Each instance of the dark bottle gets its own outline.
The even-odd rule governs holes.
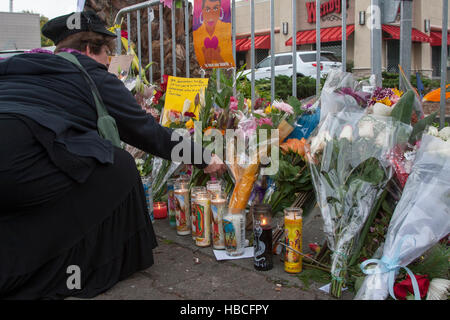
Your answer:
[[[256,204],[251,207],[253,218],[254,247],[254,269],[261,271],[265,271],[269,270],[273,268],[272,234],[272,218],[271,209],[270,205],[266,204]]]

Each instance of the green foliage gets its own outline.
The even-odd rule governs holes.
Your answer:
[[[422,138],[423,133],[427,127],[428,126],[432,125],[432,124],[436,117],[438,112],[435,112],[420,120],[414,125],[413,130],[411,134],[409,142],[414,145],[414,143]]]
[[[54,46],[54,45],[53,41],[49,39],[42,35],[42,32],[41,35],[41,47],[43,47]],[[46,17],[42,15],[40,15],[40,29],[47,23],[49,19]]]
[[[311,174],[307,167],[307,165],[301,156],[293,152],[289,152],[285,154],[279,151],[280,158],[278,163],[279,167],[277,174],[271,177],[275,182],[275,190],[272,195],[264,200],[265,203],[269,203],[272,208],[272,212],[275,214],[284,208],[292,205],[296,198],[296,193],[303,191],[308,191],[312,189]]]
[[[275,100],[287,100],[292,94],[292,77],[283,75],[275,76]],[[304,99],[316,95],[316,79],[309,77],[297,77],[297,99]],[[256,96],[270,100],[271,98],[271,79],[261,79],[255,81],[255,92]],[[246,98],[251,98],[251,82],[246,78],[241,80],[242,92]],[[321,78],[321,87],[323,87],[326,78]]]
[[[415,274],[428,275],[430,279],[437,278],[441,278],[448,279],[449,275],[450,261],[449,262],[450,251],[450,247],[446,243],[440,244],[442,243],[436,245],[427,252],[423,257],[418,259],[415,263],[411,264],[409,267],[413,272]]]
[[[399,74],[395,73],[391,73],[383,72],[382,75],[383,81],[382,85],[386,88],[398,88],[399,86]],[[424,85],[424,89],[423,94],[426,94],[440,87],[440,80],[433,80],[421,75],[420,77],[423,84]],[[411,75],[410,81],[413,86],[413,87],[417,89],[417,77],[414,73],[414,75]]]
[[[415,96],[415,93],[411,90],[409,90],[405,93],[404,93],[400,99],[395,105],[392,111],[391,116],[395,119],[404,123],[409,124],[411,123],[411,119],[412,115]]]
[[[313,281],[325,284],[330,282],[331,281],[331,277],[329,273],[321,270],[310,268],[304,268],[304,269],[301,273],[296,276],[301,280],[305,287],[305,289],[309,289],[312,280]]]

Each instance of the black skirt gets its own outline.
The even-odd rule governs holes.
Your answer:
[[[115,148],[114,164],[103,165],[89,159],[73,158],[74,173],[71,177],[70,165],[62,168],[54,160],[56,154],[49,154],[49,145],[43,145],[35,130],[18,118],[0,117],[0,299],[61,299],[68,297],[91,298],[105,291],[121,280],[140,270],[150,267],[153,263],[152,249],[158,245],[147,210],[144,191],[134,160],[128,152]],[[77,163],[81,160],[85,169],[81,170]],[[89,174],[77,174],[82,171]]]

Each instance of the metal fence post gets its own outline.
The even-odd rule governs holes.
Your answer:
[[[274,15],[275,17],[274,8],[274,0],[271,0],[270,6],[271,5],[270,11],[271,19],[270,17],[271,23],[270,39],[271,55],[271,101],[272,103],[275,99],[275,68],[275,48],[274,30],[275,26]]]
[[[255,9],[254,2],[256,0],[250,0],[251,2],[251,54],[251,64],[252,68],[251,75],[251,103],[254,104],[255,102],[255,12],[254,14]]]
[[[382,84],[382,41],[381,18],[381,0],[371,0],[371,20],[370,24],[371,30],[371,67],[372,73],[375,77],[376,86],[381,88]]]
[[[232,9],[231,7],[232,13],[232,46],[233,58],[235,62],[236,66],[233,70],[233,96],[236,96],[237,92],[236,87],[236,80],[237,82],[236,75],[237,62],[236,55],[236,23],[235,0],[232,0]]]
[[[441,86],[440,109],[440,129],[442,129],[445,125],[446,101],[446,85],[447,75],[448,43],[448,0],[443,0],[443,15],[442,26],[441,61]]]
[[[152,8],[148,7],[147,9],[148,15],[148,47],[149,53],[148,51],[149,59],[149,63],[152,63],[153,57],[152,56],[152,19],[154,14]],[[150,83],[153,83],[153,68],[152,64],[151,64],[149,68],[149,79]]]
[[[184,13],[185,19],[185,46],[186,66],[186,78],[190,77],[190,49],[189,28],[189,0],[185,0],[184,5],[185,11],[184,9],[185,15]]]
[[[342,51],[342,58],[341,56],[342,64],[342,71],[346,73],[347,55],[347,34],[346,30],[347,26],[347,0],[342,0],[342,43],[341,47]]]
[[[164,68],[164,43],[163,24],[163,5],[161,2],[159,5],[159,17],[160,41],[160,53],[161,77],[161,82],[163,82]]]
[[[131,14],[129,13],[127,13],[127,31],[128,37],[127,41],[128,43],[127,54],[130,54],[131,52]]]
[[[141,43],[141,17],[140,10],[137,10],[137,32],[138,50],[139,68],[139,77],[142,78],[142,68]]]
[[[400,42],[400,63],[407,79],[410,79],[411,71],[411,60],[412,38],[412,1],[407,0],[401,2],[401,16],[400,35],[401,33]],[[406,84],[403,82],[401,77],[399,77],[400,82],[399,85],[402,91],[406,89]]]
[[[293,65],[292,86],[292,96],[297,97],[297,43],[296,39],[297,33],[297,8],[296,4],[297,0],[293,0],[292,3],[292,36],[292,59]]]
[[[173,4],[171,10],[171,22],[172,42],[172,72],[173,76],[176,76],[176,45],[175,26],[175,11],[176,9],[175,4]]]
[[[316,96],[319,97],[320,91],[320,82],[321,76],[320,78],[321,72],[320,74],[321,68],[321,36],[321,27],[320,23],[321,15],[320,16],[321,8],[320,4],[321,6],[320,0],[316,0]]]

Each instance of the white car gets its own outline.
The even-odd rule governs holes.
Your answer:
[[[302,52],[297,52],[297,76],[301,77],[305,76],[309,76],[316,79],[316,51],[304,51]],[[286,53],[281,53],[275,54],[275,63],[274,72],[275,76],[282,75],[293,76],[293,70],[292,55],[291,51]],[[321,77],[327,75],[330,70],[337,68],[337,69],[341,68],[342,64],[332,52],[322,51],[321,54]],[[256,65],[255,72],[255,80],[271,77],[271,61],[272,57],[270,55]],[[245,75],[251,81],[251,70],[246,70]]]

